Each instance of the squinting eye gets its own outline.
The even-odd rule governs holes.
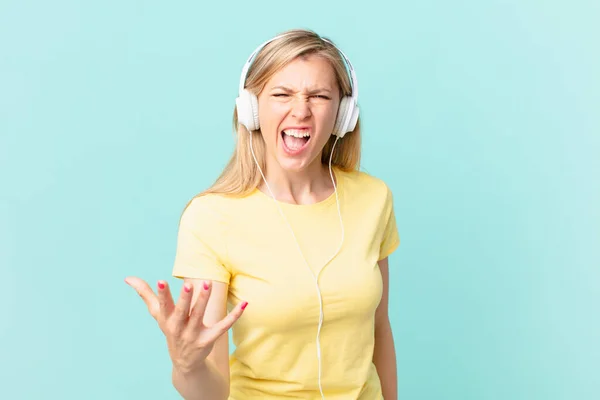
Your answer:
[[[287,94],[279,93],[277,94],[272,95],[275,97],[283,97],[288,96]]]
[[[317,96],[313,96],[318,98],[321,99],[329,100],[330,98],[324,95],[315,95]]]

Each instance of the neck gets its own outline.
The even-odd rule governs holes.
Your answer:
[[[324,200],[332,194],[334,190],[328,165],[323,165],[318,156],[314,163],[307,168],[301,171],[288,171],[283,169],[275,162],[267,163],[265,176],[269,186],[273,194],[278,201],[294,204],[313,204]],[[271,196],[271,194],[263,180],[258,189]]]

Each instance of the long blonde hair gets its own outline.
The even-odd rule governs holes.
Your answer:
[[[285,32],[278,38],[266,45],[256,56],[248,72],[246,80],[246,89],[258,96],[271,77],[283,67],[298,57],[310,55],[318,55],[329,61],[334,69],[341,96],[351,95],[351,83],[344,62],[336,48],[311,30],[299,29],[294,29]],[[193,198],[212,193],[238,197],[242,197],[251,193],[259,186],[262,177],[249,149],[250,134],[252,135],[253,147],[256,158],[264,172],[266,168],[265,145],[260,129],[250,132],[242,125],[238,124],[237,111],[234,107],[233,120],[233,129],[237,137],[235,149],[230,159],[219,177],[209,188]],[[332,165],[344,171],[354,171],[359,169],[361,153],[360,122],[360,116],[356,128],[351,132],[346,133],[344,137],[338,140],[332,160]],[[322,163],[328,165],[331,152],[336,137],[332,135],[324,147],[321,159]]]

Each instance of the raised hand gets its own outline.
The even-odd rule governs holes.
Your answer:
[[[128,277],[124,281],[135,289],[146,305],[151,315],[157,322],[167,341],[169,354],[175,368],[182,372],[186,373],[197,370],[203,367],[206,359],[212,350],[217,339],[226,332],[239,319],[247,305],[247,301],[240,303],[227,315],[223,319],[211,326],[207,326],[203,321],[207,303],[211,293],[212,285],[211,281],[203,281],[201,287],[194,289],[194,285],[187,282],[183,285],[178,302],[174,303],[169,286],[165,281],[158,281],[158,296],[144,280],[136,277]],[[192,306],[193,290],[201,290],[196,300]]]

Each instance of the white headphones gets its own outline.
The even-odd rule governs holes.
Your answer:
[[[263,43],[250,55],[242,70],[239,87],[239,95],[236,99],[236,105],[238,121],[241,124],[250,132],[260,128],[258,113],[258,98],[253,94],[244,88],[248,70],[254,57],[264,46],[277,39],[286,36],[286,33],[275,37]],[[341,99],[334,127],[332,134],[341,138],[347,133],[354,130],[358,120],[359,110],[357,101],[358,97],[358,87],[356,75],[352,65],[344,53],[328,39],[323,38],[321,39],[329,43],[336,48],[346,62],[352,84],[352,92],[351,96],[345,96]]]

